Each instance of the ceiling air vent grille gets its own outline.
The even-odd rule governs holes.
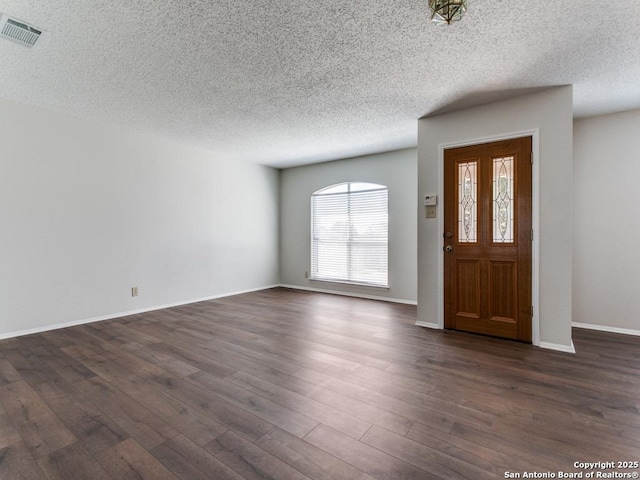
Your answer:
[[[6,15],[0,15],[0,36],[29,48],[33,46],[41,35],[42,31],[37,29],[30,25],[12,18]]]

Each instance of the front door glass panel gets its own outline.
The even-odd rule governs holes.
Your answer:
[[[493,243],[514,243],[514,156],[493,158]]]
[[[477,215],[477,179],[478,161],[458,163],[458,242],[463,243],[476,243],[478,234]]]

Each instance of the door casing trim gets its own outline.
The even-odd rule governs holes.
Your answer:
[[[438,285],[438,329],[444,329],[444,259],[441,253],[444,246],[444,151],[449,149],[499,141],[522,137],[531,137],[533,158],[532,173],[532,223],[533,233],[532,256],[532,301],[533,305],[532,328],[532,344],[540,347],[539,296],[539,168],[539,128],[534,129],[507,133],[493,136],[481,137],[450,143],[443,143],[438,145],[438,187],[442,200],[437,207],[438,229],[438,276],[439,280]]]

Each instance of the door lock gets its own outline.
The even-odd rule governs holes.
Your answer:
[[[453,251],[453,247],[452,245],[448,245],[444,247],[444,251],[448,252],[452,252]]]

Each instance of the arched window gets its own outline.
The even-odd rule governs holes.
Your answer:
[[[311,194],[311,279],[326,281],[341,282],[384,287],[388,287],[388,187],[379,184],[356,182],[348,182],[327,187]]]

